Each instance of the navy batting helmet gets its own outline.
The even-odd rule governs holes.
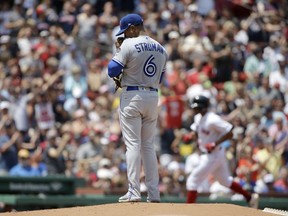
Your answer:
[[[192,101],[191,104],[191,108],[208,108],[209,104],[209,99],[206,97],[202,95],[197,95],[199,96],[195,96]]]

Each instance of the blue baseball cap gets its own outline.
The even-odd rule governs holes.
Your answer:
[[[118,33],[115,35],[118,36],[122,34],[132,25],[138,25],[144,22],[143,21],[143,20],[141,16],[137,14],[129,14],[127,15],[122,18],[121,17],[120,24],[120,29]]]

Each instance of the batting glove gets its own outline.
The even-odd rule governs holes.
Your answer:
[[[213,142],[205,144],[205,147],[208,153],[210,153],[214,150],[216,146],[215,142]]]
[[[193,138],[193,135],[190,133],[186,134],[184,134],[182,138],[183,141],[187,143],[191,142]]]

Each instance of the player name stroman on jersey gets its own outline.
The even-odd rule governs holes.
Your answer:
[[[143,42],[145,43],[139,43],[135,45],[135,47],[138,53],[146,51],[156,51],[162,53],[160,54],[164,54],[164,50],[162,46],[158,44],[154,43],[147,43]]]

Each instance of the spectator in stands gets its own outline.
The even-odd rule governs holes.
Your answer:
[[[186,92],[187,86],[185,72],[186,74],[186,68],[184,62],[184,61],[179,59],[171,63],[173,68],[171,73],[167,75],[167,79],[169,87],[170,88],[171,88],[176,95],[184,95]]]
[[[74,27],[72,34],[76,39],[77,37],[77,43],[83,54],[88,60],[92,60],[93,56],[93,54],[96,44],[96,40],[94,39],[98,38],[96,34],[98,33],[96,28],[98,24],[98,16],[93,13],[93,8],[91,4],[87,2],[81,8],[81,12],[77,17],[77,21]]]
[[[71,74],[67,76],[67,77],[64,82],[64,86],[65,90],[66,98],[69,99],[72,97],[73,97],[73,92],[76,88],[80,88],[81,93],[82,91],[83,96],[86,95],[88,87],[87,84],[86,77],[81,74],[81,69],[79,65],[73,65],[71,69]]]
[[[270,106],[266,106],[268,107],[264,107],[263,114],[263,115],[260,120],[261,124],[260,128],[267,130],[268,132],[268,128],[274,123],[273,114],[273,108]]]
[[[71,127],[71,131],[74,136],[74,140],[75,140],[78,147],[89,140],[89,137],[90,125],[87,125],[87,115],[85,111],[86,110],[79,108],[81,109],[77,109],[73,114],[73,117],[70,122]]]
[[[78,147],[76,154],[76,159],[79,161],[87,159],[93,159],[91,158],[101,157],[103,150],[100,141],[100,139],[103,134],[103,132],[101,131],[97,131],[91,130],[89,133],[89,140]]]
[[[47,166],[45,162],[43,160],[42,149],[41,145],[38,145],[33,151],[31,157],[31,165],[36,168],[39,172],[41,176],[47,176],[48,174]]]
[[[10,111],[10,103],[7,101],[1,101],[0,104],[0,118],[1,116],[0,125],[0,132],[7,121],[8,122],[12,120],[11,114]]]
[[[13,113],[13,119],[15,123],[16,127],[16,129],[26,134],[30,126],[29,115],[27,107],[28,107],[28,103],[33,97],[33,93],[26,94],[21,87],[22,86],[10,86],[9,89],[9,99],[11,106],[11,113]]]
[[[183,19],[179,21],[179,30],[181,33],[181,34],[185,36],[191,33],[191,26],[194,24],[202,25],[203,18],[202,17],[198,12],[198,8],[197,4],[191,4],[187,6],[187,11],[184,12],[184,17]]]
[[[18,50],[18,46],[13,43],[12,44],[11,37],[8,35],[2,35],[0,38],[0,52],[1,50],[0,58],[1,62],[7,64],[7,63],[11,58],[15,58],[17,54]]]
[[[59,22],[61,27],[66,34],[69,35],[71,34],[73,29],[76,22],[76,16],[75,11],[72,10],[72,5],[70,1],[65,1],[63,5],[63,6],[62,10],[59,15]]]
[[[270,62],[272,67],[271,70],[273,71],[277,71],[279,68],[279,66],[277,58],[277,54],[280,54],[281,52],[280,41],[280,37],[276,35],[271,35],[269,38],[269,42],[266,47],[264,47],[263,51],[263,55],[264,59],[266,59]]]
[[[276,180],[273,185],[273,187],[275,190],[275,191],[285,194],[288,192],[288,172],[287,167],[282,167],[280,171],[279,176]]]
[[[269,78],[268,76],[264,76],[260,81],[260,85],[255,95],[256,104],[262,108],[267,107],[272,100],[276,98],[281,98],[281,94],[278,90],[273,87],[272,88],[269,84]]]
[[[272,174],[273,178],[277,177],[281,167],[281,156],[282,152],[273,150],[275,149],[272,143],[272,139],[269,139],[269,136],[266,130],[263,130],[253,138],[254,148],[254,152],[252,157],[253,159],[257,164],[257,169],[259,177],[261,177],[268,174]]]
[[[58,69],[63,70],[64,72],[64,78],[63,76],[64,81],[65,81],[67,77],[71,75],[72,69],[75,65],[78,65],[80,67],[82,76],[86,77],[88,72],[88,68],[86,60],[83,54],[78,48],[73,38],[69,37],[65,40],[65,48],[61,54],[59,60],[59,64]]]
[[[232,48],[231,44],[229,40],[226,35],[222,32],[217,32],[216,36],[213,42],[213,50],[211,53],[211,57],[214,64],[215,69],[216,73],[212,79],[212,82],[219,83],[220,83],[219,89],[220,88],[222,88],[220,84],[226,81],[231,80],[231,75],[233,70],[232,57],[231,59]]]
[[[116,171],[112,169],[112,164],[110,159],[106,158],[102,158],[99,162],[98,164],[98,168],[96,172],[97,180],[97,182],[92,185],[96,188],[105,188],[109,190],[111,188],[113,181],[113,179],[117,177],[117,173],[114,172]]]
[[[252,12],[249,17],[245,20],[245,26],[247,26],[247,31],[249,39],[249,41],[254,42],[262,42],[267,41],[267,36],[266,32],[264,28],[263,16],[259,13],[256,12]]]
[[[288,164],[288,136],[287,125],[283,119],[283,118],[279,116],[280,117],[275,118],[274,122],[268,129],[269,136],[271,137],[275,150],[275,152],[280,152],[280,153],[282,156],[284,166]]]
[[[287,82],[288,76],[286,70],[286,66],[287,62],[284,55],[282,54],[277,54],[276,57],[277,62],[279,65],[279,69],[275,71],[272,71],[269,75],[269,85],[271,88],[275,88],[277,89],[284,94],[286,91],[288,87],[288,80]]]
[[[250,51],[249,55],[246,60],[244,64],[244,72],[247,74],[249,81],[253,82],[257,83],[256,82],[259,77],[260,73],[264,72],[262,71],[261,71],[263,67],[261,69],[260,65],[262,56],[262,49],[256,44],[251,42],[249,45]]]
[[[21,26],[22,27],[24,24],[24,19],[21,13],[21,5],[19,4],[14,4],[12,8],[13,9],[9,9],[9,3],[8,1],[4,1],[1,9],[0,16],[2,20],[2,21],[0,25],[0,34],[3,35],[8,35],[15,36],[15,35]]]
[[[173,31],[168,34],[168,38],[169,42],[165,45],[165,47],[167,51],[168,59],[172,61],[178,60],[181,59],[180,46],[180,35],[177,31]]]
[[[202,31],[202,25],[198,23],[194,23],[191,27],[190,35],[189,33],[184,39],[180,46],[181,54],[182,59],[190,63],[192,62],[193,58],[197,57],[201,59],[205,58],[206,55],[213,50],[213,46],[209,38],[201,35]]]
[[[77,109],[82,108],[88,107],[90,105],[90,101],[87,96],[88,86],[87,82],[86,77],[81,74],[81,69],[79,65],[74,65],[71,69],[71,75],[68,75],[66,79],[64,81],[64,85],[66,100],[64,104],[64,106],[65,110],[71,114],[77,110]]]
[[[225,81],[223,87],[223,89],[230,95],[234,95],[232,96],[237,97],[237,89],[239,89],[239,87],[243,85],[240,80],[240,73],[238,71],[234,70],[233,72],[232,70],[231,76],[231,80]]]
[[[10,172],[8,171],[17,164],[18,160],[17,154],[19,146],[21,145],[20,140],[21,134],[16,130],[14,121],[5,121],[2,133],[0,136],[0,144],[1,158],[2,162],[4,165],[6,172]]]
[[[55,123],[55,115],[53,109],[52,104],[48,99],[47,93],[45,92],[39,92],[39,95],[36,96],[37,98],[36,102],[34,106],[35,112],[35,116],[39,130],[48,130],[54,127]]]
[[[66,145],[67,144],[70,137],[66,135],[61,138],[58,136],[58,131],[54,128],[48,131],[46,135],[47,140],[47,144],[44,150],[43,155],[43,160],[47,166],[48,174],[49,175],[55,175],[60,174],[64,175],[65,167],[66,169],[65,162],[65,157],[63,153]]]
[[[29,177],[34,176],[41,176],[41,174],[39,170],[35,167],[31,165],[31,157],[30,152],[26,149],[20,149],[18,153],[18,164],[11,168],[11,169],[9,172],[10,175],[13,176]]]
[[[95,98],[97,94],[100,90],[100,88],[105,82],[102,71],[102,64],[101,60],[97,59],[95,60],[90,62],[89,64],[89,68],[87,76],[88,92],[88,97],[91,99],[95,99]]]
[[[105,1],[103,8],[103,12],[99,14],[98,20],[99,18],[98,25],[99,25],[97,29],[99,36],[99,43],[105,45],[109,51],[112,48],[108,46],[112,43],[113,43],[112,38],[112,31],[114,28],[114,27],[118,25],[119,19],[116,15],[115,12],[114,6],[112,1],[107,1],[106,3]]]

